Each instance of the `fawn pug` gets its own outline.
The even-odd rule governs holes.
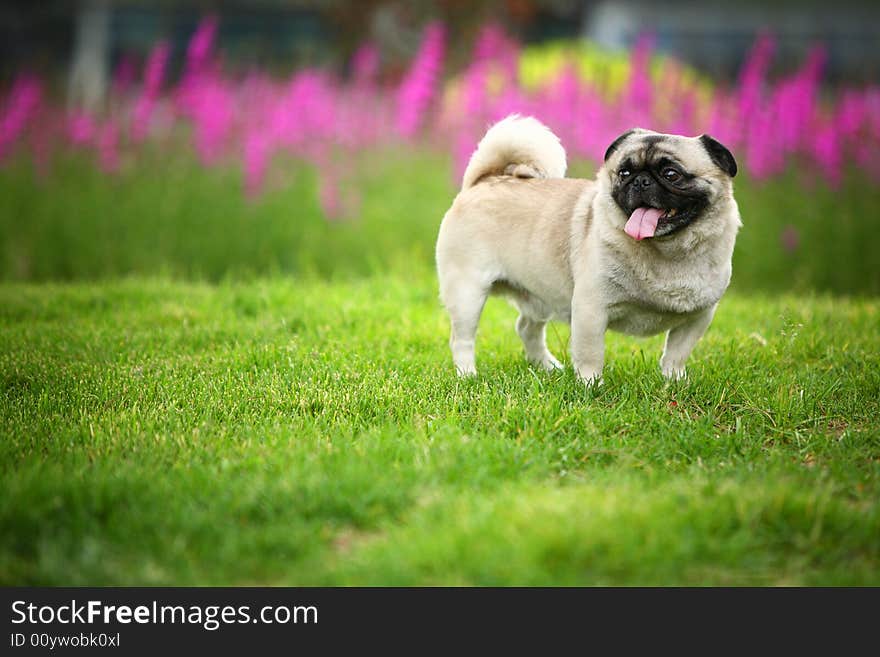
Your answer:
[[[604,334],[608,329],[641,336],[667,332],[660,368],[667,378],[684,377],[686,360],[710,323],[718,303],[729,284],[734,243],[741,222],[731,183],[738,169],[730,150],[709,136],[687,137],[634,128],[613,141],[594,180],[565,178],[566,154],[557,137],[535,118],[513,115],[492,126],[481,140],[464,173],[462,188],[442,221],[435,250],[441,297],[451,319],[451,354],[459,375],[475,374],[475,334],[487,295],[504,294],[520,311],[515,325],[529,362],[548,370],[562,366],[546,347],[545,328],[550,319],[571,322],[571,356],[576,373],[585,383],[600,381],[604,362]]]

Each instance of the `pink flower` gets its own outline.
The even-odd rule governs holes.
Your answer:
[[[134,61],[130,55],[124,55],[120,60],[114,71],[112,84],[113,92],[117,94],[123,94],[127,93],[134,83],[136,75],[136,69]]]
[[[0,111],[0,157],[5,156],[13,143],[17,141],[29,124],[33,122],[42,109],[43,95],[41,82],[31,75],[24,74],[17,77]]]
[[[380,57],[378,48],[370,42],[359,47],[352,57],[352,71],[354,79],[361,84],[365,83],[372,82],[376,79],[379,68]]]
[[[651,81],[649,68],[654,44],[654,36],[647,34],[643,34],[637,40],[630,57],[630,77],[627,102],[630,110],[649,118],[640,122],[650,126],[651,107],[654,97],[653,86]]]
[[[691,79],[676,61],[663,58],[660,79],[652,78],[653,38],[641,35],[630,54],[631,78],[617,98],[580,75],[573,61],[535,88],[523,86],[518,79],[519,47],[494,23],[481,28],[468,63],[444,88],[442,79],[447,35],[442,24],[434,22],[425,28],[422,41],[398,87],[390,88],[379,80],[380,58],[378,48],[367,43],[354,54],[348,78],[317,68],[300,68],[283,81],[254,70],[241,78],[225,73],[216,54],[218,19],[208,16],[199,24],[188,45],[180,82],[171,85],[168,79],[170,44],[160,41],[149,53],[137,97],[127,97],[131,74],[130,59],[117,67],[111,89],[111,115],[73,114],[44,102],[44,86],[35,76],[19,75],[0,101],[0,159],[19,146],[45,171],[58,142],[95,152],[97,164],[105,171],[118,171],[125,137],[129,137],[133,155],[146,142],[177,134],[192,135],[191,147],[204,166],[216,166],[234,155],[242,169],[245,193],[252,196],[262,190],[274,156],[280,155],[313,165],[320,171],[319,200],[328,218],[355,213],[357,201],[351,185],[359,176],[353,165],[365,151],[372,156],[393,137],[411,143],[426,144],[450,152],[455,170],[460,173],[489,124],[513,112],[537,116],[561,136],[572,162],[585,158],[599,164],[607,145],[622,132],[636,125],[659,130],[693,135],[708,132],[734,150],[748,175],[761,180],[783,173],[794,161],[803,172],[838,186],[850,162],[873,180],[880,180],[880,87],[822,89],[825,50],[814,47],[796,71],[778,79],[770,76],[775,41],[769,34],[759,35],[744,64],[737,84],[706,89]],[[796,244],[794,228],[783,240],[783,249]]]
[[[445,30],[442,24],[436,22],[428,25],[420,48],[400,86],[397,97],[397,127],[400,134],[405,137],[413,137],[424,122],[428,109],[437,92],[436,88],[441,70],[445,48]]]
[[[91,143],[94,139],[97,132],[97,126],[92,116],[83,112],[72,115],[68,120],[67,133],[70,143],[75,146],[82,146]]]
[[[780,240],[783,248],[786,252],[791,253],[795,252],[798,248],[800,243],[800,236],[798,231],[793,225],[787,225],[785,227],[780,235]]]
[[[158,95],[161,89],[170,55],[170,45],[164,41],[160,41],[151,51],[145,66],[143,85],[143,94],[154,97]]]
[[[135,105],[132,116],[131,133],[132,139],[136,142],[143,141],[150,132],[151,121],[158,99],[170,54],[170,45],[166,42],[162,41],[153,48],[148,58],[145,68],[142,92]]]
[[[188,46],[186,58],[187,74],[198,74],[204,69],[209,60],[217,32],[218,24],[218,20],[216,16],[206,16],[199,24]]]

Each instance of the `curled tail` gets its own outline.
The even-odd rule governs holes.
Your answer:
[[[513,114],[493,125],[479,143],[477,148],[471,157],[463,176],[462,190],[472,187],[485,177],[491,175],[511,175],[523,178],[563,178],[566,170],[566,154],[557,136],[538,120],[532,117],[523,117]]]

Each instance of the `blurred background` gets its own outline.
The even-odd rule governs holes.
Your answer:
[[[5,1],[0,14],[0,278],[29,281],[92,279],[134,275],[216,280],[246,276],[339,277],[431,271],[436,230],[457,189],[463,167],[488,124],[512,112],[535,115],[560,135],[569,155],[571,175],[592,176],[609,142],[632,126],[691,135],[709,133],[730,147],[741,165],[735,188],[745,224],[735,254],[733,286],[744,291],[820,291],[857,295],[880,294],[880,9],[876,2],[602,2],[570,0],[442,0],[423,2],[317,0],[171,1]]]

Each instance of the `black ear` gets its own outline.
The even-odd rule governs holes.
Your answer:
[[[715,164],[722,170],[733,178],[737,173],[737,164],[733,155],[725,146],[707,134],[703,134],[699,139]]]
[[[605,153],[604,158],[606,162],[623,141],[635,132],[635,129],[631,129],[617,137],[608,148]]]

